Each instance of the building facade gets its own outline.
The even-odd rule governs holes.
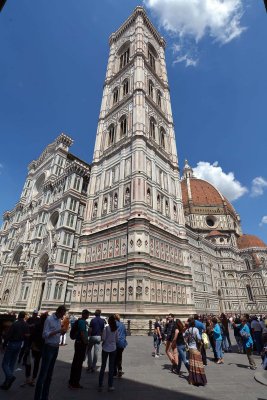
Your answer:
[[[142,7],[137,7],[129,18],[110,38],[110,50],[92,163],[89,165],[68,152],[73,140],[63,133],[31,164],[20,200],[12,211],[5,213],[0,238],[0,309],[51,309],[63,302],[75,313],[86,307],[92,310],[99,307],[106,313],[118,311],[124,318],[131,319],[136,330],[143,329],[154,315],[171,312],[183,318],[196,311],[202,313],[267,311],[267,246],[255,236],[242,234],[239,217],[230,203],[209,183],[195,178],[187,162],[180,178],[164,51],[166,43],[151,23]]]

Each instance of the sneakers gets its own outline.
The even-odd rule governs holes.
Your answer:
[[[156,353],[155,358],[159,358],[159,355],[157,354]]]
[[[249,366],[248,369],[255,370],[258,368],[255,366]]]
[[[115,390],[116,389],[112,386],[108,388],[108,391],[111,392]]]
[[[9,381],[5,381],[0,387],[3,390],[9,390],[11,386],[16,379],[16,378],[14,375]]]
[[[70,384],[68,385],[69,389],[83,389],[83,386],[79,384],[76,385]]]

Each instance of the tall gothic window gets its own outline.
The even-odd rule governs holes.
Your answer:
[[[154,118],[152,116],[150,119],[149,132],[149,136],[155,140],[155,128],[156,122]]]
[[[252,269],[251,268],[250,263],[248,259],[245,259],[245,263],[248,270]]]
[[[120,122],[120,137],[122,137],[127,134],[127,118],[128,117],[125,116],[121,117]]]
[[[54,299],[56,300],[60,300],[61,298],[63,287],[63,282],[59,281],[58,281],[55,286],[54,295]]]
[[[246,285],[247,293],[249,301],[252,301],[250,302],[254,301],[252,290],[250,285]]]
[[[127,79],[126,78],[123,82],[123,96],[127,95],[129,91],[129,80]]]
[[[157,92],[157,104],[161,109],[162,101],[161,98],[162,100],[162,95],[159,89]]]
[[[115,143],[115,128],[114,124],[111,124],[108,129],[108,144],[109,146]]]
[[[119,96],[119,92],[117,86],[113,91],[113,104],[116,104],[118,102]]]
[[[120,69],[122,68],[129,63],[129,59],[130,51],[128,47],[127,50],[124,51],[120,56]]]
[[[154,86],[152,81],[150,79],[148,85],[148,91],[149,95],[153,100],[153,90]]]
[[[153,50],[149,49],[148,54],[148,61],[150,66],[153,70],[157,69],[155,67],[156,62],[155,64],[155,57],[153,53],[152,55],[152,51]]]
[[[166,133],[164,129],[162,127],[160,130],[160,146],[165,149],[166,147]]]

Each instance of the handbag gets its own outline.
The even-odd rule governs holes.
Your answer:
[[[203,343],[205,348],[208,349],[209,347],[209,342],[208,335],[205,333],[203,333],[202,336]]]

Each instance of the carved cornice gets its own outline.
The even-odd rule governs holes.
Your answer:
[[[72,138],[67,135],[63,133],[62,133],[56,138],[56,142],[59,146],[59,144],[63,144],[66,147],[70,147],[73,143],[74,142]]]
[[[142,16],[144,23],[151,33],[160,46],[164,47],[165,48],[166,43],[164,39],[159,33],[153,25],[147,16],[146,12],[144,8],[140,6],[136,7],[133,13],[121,26],[116,32],[112,33],[109,39],[109,44],[110,46],[118,40],[129,28],[135,21],[138,16]]]
[[[75,160],[67,166],[66,170],[66,174],[70,175],[71,173],[75,173],[83,177],[90,177],[90,168],[86,166],[82,163],[77,160]]]

